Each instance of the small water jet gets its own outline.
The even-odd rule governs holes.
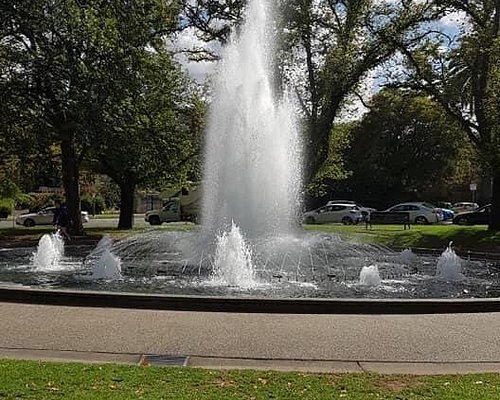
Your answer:
[[[57,232],[53,234],[44,234],[40,239],[36,251],[33,255],[32,263],[35,269],[41,271],[50,271],[60,269],[60,262],[64,253],[64,242],[62,236]]]
[[[252,256],[251,251],[245,242],[239,228],[232,221],[231,230],[228,232],[223,232],[217,239],[213,270],[214,281],[220,283],[230,286],[235,286],[244,289],[248,289],[256,286],[254,267],[252,261]]]
[[[381,280],[378,267],[375,265],[371,265],[367,267],[365,265],[360,272],[359,280],[359,284],[365,286],[375,287],[381,285]]]
[[[106,248],[103,250],[102,254],[97,262],[94,267],[92,272],[91,279],[117,280],[122,278],[121,263],[120,258],[112,254],[110,250]]]
[[[89,256],[87,255],[86,264],[91,265],[92,273],[89,279],[102,280],[118,280],[122,278],[121,261],[119,257],[113,254],[111,250],[114,240],[108,235],[103,236]]]
[[[418,256],[414,253],[413,253],[411,249],[407,248],[400,253],[398,258],[403,264],[410,265],[414,264],[418,262]]]
[[[452,243],[451,241],[446,250],[442,253],[437,262],[436,275],[439,279],[449,281],[461,281],[465,279],[465,277],[462,272],[462,259],[458,256],[456,254],[452,248]]]

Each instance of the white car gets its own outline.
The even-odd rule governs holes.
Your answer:
[[[306,224],[316,224],[337,222],[341,222],[344,224],[356,224],[363,219],[359,207],[353,204],[340,203],[338,204],[333,204],[324,206],[312,211],[307,212],[303,214],[303,219]]]
[[[384,211],[387,212],[408,212],[410,216],[410,222],[417,224],[424,224],[435,223],[439,222],[443,220],[443,216],[441,210],[433,206],[432,204],[423,202],[409,202],[398,204]]]
[[[456,214],[464,212],[473,211],[477,210],[480,206],[476,203],[470,202],[459,202],[453,204],[452,209]]]
[[[36,213],[31,213],[23,214],[17,217],[15,221],[17,225],[22,225],[26,227],[31,227],[37,225],[52,225],[54,215],[55,207],[48,207],[43,209]],[[82,222],[85,223],[89,222],[89,216],[87,211],[81,211]]]
[[[376,209],[368,207],[365,207],[358,203],[354,201],[348,200],[331,200],[325,205],[328,206],[338,204],[351,204],[356,205],[359,209],[362,215],[362,220],[366,220],[373,211],[377,211]]]

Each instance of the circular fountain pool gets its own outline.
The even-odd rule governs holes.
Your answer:
[[[57,243],[41,239],[38,248],[0,249],[0,286],[17,286],[39,288],[186,295],[286,298],[476,298],[500,297],[500,264],[496,262],[462,260],[449,248],[440,257],[417,255],[408,250],[397,252],[381,247],[347,241],[331,235],[307,233],[284,237],[255,239],[242,242],[242,237],[234,230],[226,234],[225,239],[209,240],[199,232],[174,232],[164,233],[152,232],[113,243],[110,238],[104,239],[97,247],[66,245],[63,254],[57,254]],[[43,253],[42,261],[45,265],[36,257]],[[55,257],[46,255],[55,250]]]

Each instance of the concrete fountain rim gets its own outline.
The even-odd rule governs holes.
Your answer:
[[[339,314],[360,315],[374,315],[435,314],[480,313],[500,312],[500,298],[442,299],[369,299],[349,298],[321,299],[311,298],[272,298],[252,297],[196,296],[95,291],[76,291],[53,289],[44,289],[9,287],[0,287],[0,302],[60,306],[150,310],[169,311],[282,314],[312,314],[335,315]]]

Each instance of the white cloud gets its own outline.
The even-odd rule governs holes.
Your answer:
[[[219,43],[213,42],[208,43],[202,40],[197,36],[195,28],[187,28],[175,36],[169,43],[170,48],[176,53],[176,59],[188,73],[191,77],[199,82],[204,82],[214,71],[217,65],[217,62],[209,61],[194,61],[190,60],[190,51],[206,51],[213,54],[220,55],[221,51],[221,47]]]

